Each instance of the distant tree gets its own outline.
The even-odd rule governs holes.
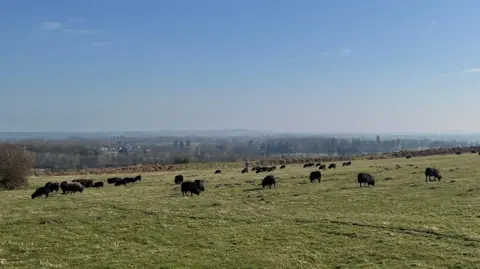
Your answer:
[[[186,146],[189,147],[191,146],[191,141],[190,140],[186,140]]]
[[[376,141],[379,145],[381,142],[379,134],[378,136],[377,134]]]
[[[27,177],[30,173],[30,170],[33,166],[33,162],[31,158],[27,154],[23,146],[3,143],[5,144],[0,144],[0,189],[13,190],[22,188],[28,185],[28,181]]]

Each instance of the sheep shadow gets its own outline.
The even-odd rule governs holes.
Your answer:
[[[259,191],[264,189],[262,188],[257,187],[259,188],[254,188],[244,189],[243,192],[246,192]]]
[[[341,190],[346,190],[355,189],[359,189],[360,188],[358,184],[354,187],[355,186],[349,187],[344,187],[338,188]]]

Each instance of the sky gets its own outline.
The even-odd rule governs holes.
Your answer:
[[[414,0],[166,0],[91,0],[75,1],[53,0],[0,0],[0,131],[66,131],[103,131],[241,129],[295,132],[480,132],[477,114],[480,97],[480,1]]]

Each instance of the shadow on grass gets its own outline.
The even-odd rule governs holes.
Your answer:
[[[244,189],[243,192],[247,192],[258,191],[263,190],[263,188],[251,188],[249,189]]]
[[[342,190],[355,189],[360,189],[360,188],[358,185],[354,187],[353,186],[351,187],[342,187],[338,189]]]

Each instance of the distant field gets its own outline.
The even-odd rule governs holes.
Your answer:
[[[240,169],[230,170],[216,176],[209,170],[144,174],[142,183],[123,187],[107,186],[102,189],[86,189],[83,194],[65,195],[55,194],[46,199],[29,199],[33,190],[49,181],[71,180],[75,177],[40,178],[32,180],[28,190],[0,192],[0,268],[263,268],[480,268],[480,156],[465,154],[407,159],[366,160],[354,161],[352,166],[323,172],[322,183],[309,184],[308,177],[313,168],[304,169],[299,165],[288,165],[286,171],[277,170],[272,173],[280,179],[275,189],[260,189],[258,185],[267,173],[240,174]],[[173,176],[180,172],[189,179],[207,179],[206,191],[199,196],[182,197],[179,186],[173,184]],[[357,172],[370,172],[378,179],[374,188],[359,188],[356,179]],[[444,177],[441,182],[424,182],[424,169],[429,166],[440,168]],[[392,181],[384,181],[384,177],[393,177]]]

